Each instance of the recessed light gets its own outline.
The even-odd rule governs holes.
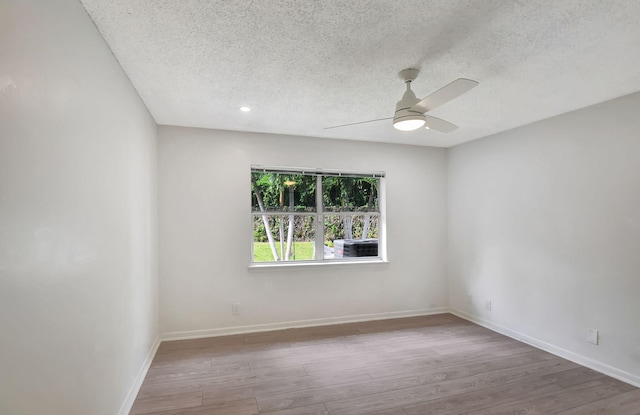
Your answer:
[[[250,108],[246,106],[242,106],[241,108],[240,106],[240,111],[244,112],[248,112],[251,111],[251,108]]]

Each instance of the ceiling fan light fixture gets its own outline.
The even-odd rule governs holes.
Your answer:
[[[426,121],[425,115],[419,112],[413,111],[410,109],[414,102],[406,102],[403,100],[398,103],[396,112],[394,117],[393,124],[394,128],[401,131],[411,131],[416,130],[425,125]]]
[[[425,120],[423,116],[419,115],[409,116],[394,120],[393,126],[398,130],[403,131],[412,131],[420,128],[425,124]]]

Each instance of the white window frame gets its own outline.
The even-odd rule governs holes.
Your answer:
[[[263,212],[250,210],[251,228],[250,268],[260,268],[346,264],[387,263],[386,224],[386,173],[381,171],[355,171],[273,166],[251,165],[250,174],[255,171],[312,175],[316,175],[316,212],[293,212],[297,216],[315,216],[315,239],[315,258],[311,260],[278,261],[266,262],[254,262],[254,216],[266,214]],[[322,178],[326,176],[355,177],[374,177],[378,179],[378,256],[364,257],[334,258],[324,259],[324,219],[325,215],[322,194]],[[326,213],[333,216],[362,215],[363,212],[332,212]],[[292,212],[266,211],[269,216],[277,216],[288,217]]]

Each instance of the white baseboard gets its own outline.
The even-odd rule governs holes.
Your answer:
[[[160,337],[157,337],[154,342],[147,355],[144,362],[137,375],[118,413],[120,415],[128,415],[132,408],[135,400],[157,351],[161,342]]]
[[[640,388],[640,376],[635,375],[625,371],[594,360],[590,358],[562,348],[553,345],[538,339],[489,321],[483,319],[459,310],[451,309],[449,312],[459,317],[499,333],[553,354],[622,381]]]
[[[340,324],[358,322],[390,319],[448,313],[449,308],[438,308],[382,313],[368,314],[315,319],[291,321],[284,322],[241,326],[188,331],[171,332],[160,334],[163,341],[223,336],[237,334],[262,332],[286,329]]]

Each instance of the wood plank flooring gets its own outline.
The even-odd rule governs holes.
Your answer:
[[[593,414],[640,415],[640,389],[498,334],[448,314],[369,322],[180,341],[162,342],[132,409],[131,414],[178,415],[245,415],[260,414],[283,415],[360,415],[461,415],[538,414],[583,415]]]

